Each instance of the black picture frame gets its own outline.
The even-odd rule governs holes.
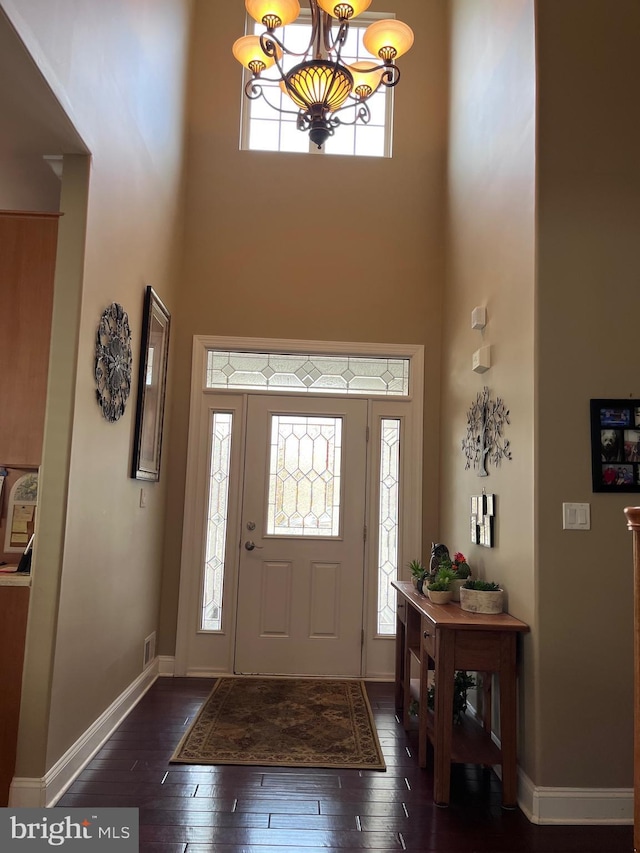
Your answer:
[[[620,398],[596,398],[590,400],[591,445],[592,457],[592,486],[594,492],[623,493],[640,492],[640,399]]]
[[[148,285],[145,289],[138,384],[137,403],[131,477],[139,480],[158,481],[160,477],[160,470],[170,329],[171,316],[168,310],[152,287]]]

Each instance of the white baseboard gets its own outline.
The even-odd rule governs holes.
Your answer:
[[[544,825],[554,824],[573,825],[605,824],[610,825],[618,824],[625,825],[633,824],[633,788],[609,788],[605,789],[556,787],[536,787],[521,769],[518,774],[518,803],[523,812],[532,823]]]
[[[159,663],[156,657],[151,663],[138,677],[101,715],[66,752],[46,774],[43,778],[29,778],[13,777],[9,795],[9,807],[30,807],[41,808],[53,806],[113,732],[140,700],[158,677]]]
[[[537,787],[522,770],[518,768],[518,805],[530,822],[542,825],[587,825],[591,824],[622,825],[633,824],[634,806],[634,793],[632,788],[596,789],[589,788]],[[479,718],[475,709],[470,703],[467,710],[473,717]],[[500,750],[501,744],[499,739],[493,731],[491,735],[493,741]],[[497,776],[501,778],[501,766],[497,765],[493,768]]]
[[[223,676],[233,675],[234,674],[227,669],[223,669],[215,668],[217,669],[207,668],[192,667],[187,670],[186,675],[187,677],[208,678],[216,678]]]
[[[175,672],[175,656],[159,656],[158,660],[159,662],[159,670],[158,674],[162,677],[167,676],[174,676]]]

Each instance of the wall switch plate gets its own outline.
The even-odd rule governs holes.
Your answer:
[[[590,519],[590,503],[563,503],[563,529],[568,530],[591,530]]]
[[[472,360],[472,368],[475,373],[485,373],[491,366],[491,347],[488,345],[478,349],[473,355]]]

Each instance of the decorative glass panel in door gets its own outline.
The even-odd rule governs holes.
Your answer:
[[[267,535],[316,536],[339,536],[342,439],[342,418],[287,415],[272,415],[271,430]]]

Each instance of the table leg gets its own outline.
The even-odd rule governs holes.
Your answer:
[[[502,762],[502,773],[503,807],[515,807],[517,803],[517,693],[516,670],[516,634],[505,634],[501,636],[500,658],[500,723]]]
[[[419,710],[418,745],[418,766],[425,769],[427,765],[427,755],[428,735],[427,731],[428,711],[428,701],[427,697],[428,685],[429,657],[423,646],[420,659],[420,677]]]
[[[410,715],[411,695],[411,653],[409,643],[408,631],[405,632],[403,655],[403,666],[404,678],[402,714],[403,729],[408,730],[410,727],[411,719]]]
[[[443,631],[440,636],[438,653],[436,654],[435,673],[434,743],[434,799],[437,805],[448,805],[450,798],[450,784],[453,716],[454,669],[455,631]]]
[[[405,650],[405,627],[404,622],[398,614],[396,625],[396,644],[395,675],[395,707],[399,709],[403,708],[404,695],[403,692],[403,686],[405,674],[404,670]]]
[[[492,672],[483,672],[478,674],[482,679],[482,715],[484,729],[487,734],[491,734],[491,722],[492,699]]]

